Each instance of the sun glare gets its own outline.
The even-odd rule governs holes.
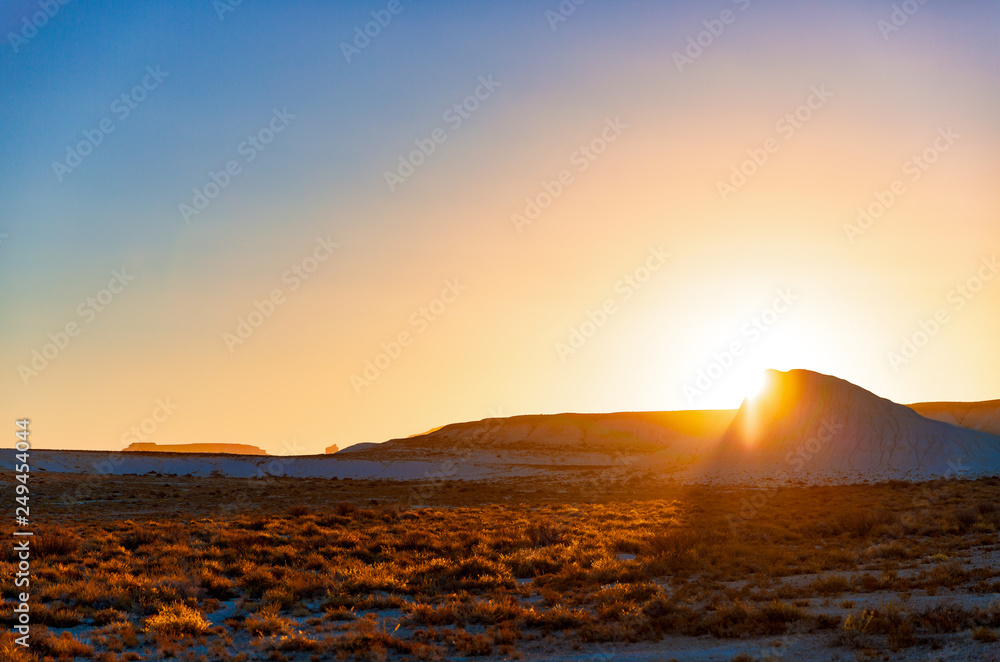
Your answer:
[[[749,400],[755,400],[763,393],[766,382],[765,373],[762,371],[757,371],[748,376],[745,384],[744,391],[745,398]]]

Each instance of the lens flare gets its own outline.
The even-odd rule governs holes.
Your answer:
[[[754,373],[747,378],[745,389],[745,398],[750,401],[755,401],[764,393],[766,382],[766,376],[764,371]]]

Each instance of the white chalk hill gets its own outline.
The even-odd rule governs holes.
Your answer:
[[[921,416],[911,408],[891,402],[845,380],[805,370],[794,370],[787,372],[767,371],[767,385],[758,398],[746,399],[715,451],[691,471],[691,476],[728,481],[751,482],[780,476],[814,482],[926,478],[938,476],[989,475],[1000,473],[1000,437]]]

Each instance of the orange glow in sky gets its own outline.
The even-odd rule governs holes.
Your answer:
[[[73,39],[52,27],[2,65],[7,99],[0,170],[8,192],[0,203],[3,410],[30,418],[38,447],[119,449],[131,441],[252,443],[272,452],[322,452],[326,446],[402,437],[448,423],[514,414],[734,408],[759,389],[763,370],[803,368],[836,375],[898,402],[1000,398],[1000,266],[1000,196],[999,9],[931,2],[888,39],[878,29],[889,4],[807,2],[781,7],[732,2],[735,21],[679,71],[676,57],[719,11],[693,1],[656,8],[585,5],[553,30],[537,6],[509,10],[408,7],[383,34],[347,62],[337,45],[368,10],[349,3],[305,17],[296,7],[244,5],[195,44],[126,10],[120,18],[135,35],[114,63],[95,66],[83,50],[101,22],[80,20]],[[156,61],[170,74],[125,120],[108,109]],[[107,115],[116,128],[60,182],[51,168]],[[296,39],[266,40],[271,28],[293,28]]]

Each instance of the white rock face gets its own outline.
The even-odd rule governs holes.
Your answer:
[[[1000,473],[1000,437],[925,418],[909,408],[892,402],[838,378],[804,370],[786,372],[768,371],[768,385],[760,398],[745,402],[715,451],[690,472],[688,478],[746,482],[778,478],[815,482],[831,482],[991,475]]]

